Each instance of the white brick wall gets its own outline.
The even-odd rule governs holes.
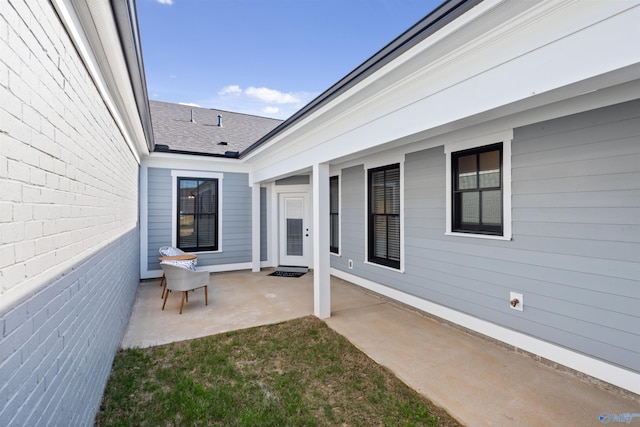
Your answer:
[[[42,284],[41,276],[56,277],[56,267],[62,268],[74,259],[100,247],[113,238],[135,227],[137,222],[137,192],[132,183],[137,183],[138,167],[120,133],[52,8],[47,2],[37,2],[12,0],[0,3],[0,100],[0,197],[2,212],[0,216],[0,251],[4,256],[0,262],[0,294],[10,299],[12,292],[21,286],[38,287]]]
[[[90,425],[98,409],[115,351],[119,344],[128,320],[139,280],[138,191],[138,165],[49,1],[0,0],[0,425]]]

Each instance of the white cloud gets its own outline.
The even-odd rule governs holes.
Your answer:
[[[232,95],[238,95],[242,94],[242,89],[237,85],[230,85],[221,89],[221,90],[217,93],[222,96],[231,94]]]
[[[304,92],[286,93],[276,90],[263,87],[257,87],[251,86],[245,89],[236,84],[224,86],[217,92],[215,97],[204,100],[196,100],[207,108],[214,108],[236,112],[282,119],[289,117],[317,95],[317,93]]]
[[[277,90],[267,88],[263,87],[259,88],[254,87],[250,87],[245,90],[245,94],[249,96],[254,97],[264,102],[270,103],[285,104],[296,104],[301,103],[299,99],[293,95],[289,93],[284,93]]]
[[[178,104],[186,106],[199,107],[201,107],[202,106],[196,103],[189,103],[179,102]]]
[[[173,4],[173,0],[156,0],[158,3],[167,5],[171,5]]]

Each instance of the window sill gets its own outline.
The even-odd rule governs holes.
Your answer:
[[[214,250],[212,251],[203,251],[185,252],[188,254],[193,254],[197,256],[197,255],[214,254],[221,253],[224,251],[220,250]]]
[[[445,235],[449,236],[462,237],[482,239],[493,240],[511,241],[512,240],[511,236],[502,236],[482,234],[467,233],[455,232],[445,232]]]
[[[374,266],[380,268],[398,273],[404,274],[404,268],[402,268],[402,267],[398,269],[380,264],[368,261],[365,261],[364,264]]]
[[[340,258],[341,257],[341,253],[338,253],[330,252],[330,255],[336,257]]]

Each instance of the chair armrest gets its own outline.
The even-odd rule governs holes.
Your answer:
[[[171,290],[182,291],[190,290],[209,285],[210,276],[210,272],[202,270],[196,271],[185,268],[179,266],[161,263],[161,266],[165,274],[167,282],[167,288]]]
[[[207,285],[210,280],[210,272],[205,270],[198,270],[194,272],[193,271],[193,275],[199,279],[196,280],[200,281],[204,281]]]

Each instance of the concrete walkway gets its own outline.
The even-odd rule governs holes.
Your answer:
[[[404,382],[446,410],[465,425],[474,426],[598,426],[600,414],[640,414],[640,399],[625,397],[596,387],[569,374],[558,371],[518,354],[365,292],[353,285],[332,277],[332,316],[325,322],[377,362],[392,370]],[[313,314],[313,278],[311,272],[300,278],[283,278],[268,276],[270,271],[254,273],[244,271],[212,274],[209,289],[209,305],[205,307],[203,289],[191,292],[182,315],[178,315],[180,296],[172,293],[163,312],[159,280],[141,283],[122,347],[146,347],[260,325],[272,324]],[[628,425],[640,427],[640,417],[635,417]],[[609,425],[622,425],[611,419]]]

